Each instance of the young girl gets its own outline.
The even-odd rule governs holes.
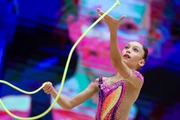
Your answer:
[[[96,92],[99,92],[99,101],[97,110],[96,115],[96,120],[127,120],[130,109],[132,105],[136,100],[143,84],[143,76],[136,70],[139,70],[145,63],[147,57],[148,51],[146,47],[137,42],[131,42],[126,45],[122,52],[123,53],[120,53],[118,45],[117,36],[117,32],[120,21],[126,16],[123,16],[119,19],[115,19],[109,15],[104,16],[104,20],[108,27],[110,31],[110,56],[112,65],[116,68],[117,72],[116,76],[110,77],[100,77],[95,80],[83,91],[74,97],[70,99],[63,96],[60,96],[57,102],[63,108],[68,110],[73,108],[92,97]],[[47,94],[51,94],[54,98],[58,95],[56,91],[52,85],[49,81],[43,89]],[[104,13],[99,9],[96,10],[100,13],[98,14],[101,15]]]

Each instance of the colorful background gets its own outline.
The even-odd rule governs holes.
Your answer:
[[[71,48],[74,43],[87,28],[99,17],[96,8],[98,7],[105,11],[114,4],[115,0],[55,0],[51,1],[45,0],[0,0],[0,79],[7,81],[27,91],[32,91],[38,88],[46,81],[51,81],[58,91],[61,82],[62,76],[68,55]],[[129,120],[180,120],[180,61],[180,21],[180,0],[121,0],[121,5],[115,8],[109,14],[118,19],[122,14],[127,16],[119,27],[118,34],[119,45],[121,49],[128,41],[137,41],[147,46],[149,50],[149,56],[145,66],[141,71],[145,78],[145,82],[138,99],[132,107],[129,116]],[[102,20],[86,35],[77,47],[73,54],[62,94],[67,97],[72,97],[85,89],[90,82],[99,76],[110,76],[115,74],[115,70],[110,63],[109,56],[109,32],[107,27]],[[4,103],[10,111],[19,116],[26,117],[30,117],[38,115],[45,111],[49,107],[53,100],[53,98],[41,91],[33,95],[25,95],[15,90],[4,84],[0,84],[0,96]],[[95,114],[98,98],[95,94],[91,99],[69,111],[61,109],[59,105],[55,105],[50,113],[38,120],[93,120]],[[0,120],[13,120],[13,118],[6,114],[0,105]]]

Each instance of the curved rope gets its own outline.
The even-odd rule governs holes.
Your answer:
[[[116,0],[115,4],[101,16],[85,31],[75,43],[71,49],[67,59],[66,64],[63,75],[61,84],[57,95],[50,107],[43,113],[42,113],[39,115],[32,117],[27,118],[23,117],[20,117],[13,114],[6,108],[1,99],[0,98],[0,103],[5,111],[11,116],[14,118],[21,120],[35,120],[40,118],[46,115],[53,107],[57,101],[59,97],[62,90],[62,86],[63,87],[66,76],[70,61],[72,54],[74,50],[79,43],[86,34],[101,20],[111,11],[117,6],[120,5],[120,1],[118,0]],[[23,93],[28,94],[34,94],[41,90],[46,84],[46,82],[44,83],[43,84],[41,87],[36,90],[31,92],[25,91],[7,82],[3,80],[0,80],[0,83],[3,83]]]

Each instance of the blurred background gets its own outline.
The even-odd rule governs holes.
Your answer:
[[[104,11],[108,10],[115,2],[115,0],[38,0],[0,0],[0,79],[11,83],[24,90],[31,91],[35,90],[41,86],[45,81],[51,81],[56,89],[59,90],[64,69],[69,52],[75,42],[94,21],[99,17],[96,8],[100,8]],[[144,67],[141,71],[145,78],[144,86],[143,86],[139,97],[131,109],[129,116],[129,120],[180,120],[180,55],[180,0],[121,0],[121,5],[112,10],[109,14],[118,19],[122,14],[128,17],[122,21],[118,31],[119,46],[122,49],[125,44],[131,41],[137,41],[148,47],[149,51],[149,56]],[[110,76],[116,73],[113,67],[110,63],[109,56],[109,32],[107,27],[102,20],[85,36],[77,47],[73,54],[68,71],[62,93],[65,97],[73,97],[87,87],[89,83],[99,76]],[[23,117],[30,117],[38,115],[44,112],[51,104],[54,99],[42,91],[32,95],[25,95],[13,89],[6,85],[0,83],[0,97],[7,108],[16,115]],[[97,94],[87,101],[80,105],[69,111],[61,109],[59,105],[55,105],[50,113],[38,120],[93,120],[96,110],[97,101],[98,101]],[[0,120],[15,120],[6,113],[0,105]]]

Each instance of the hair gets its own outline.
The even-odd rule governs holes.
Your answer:
[[[143,46],[144,54],[143,58],[146,62],[148,55],[148,48],[146,46],[142,45]]]
[[[144,55],[143,58],[145,62],[146,62],[148,55],[148,48],[146,46],[142,45],[144,51]],[[139,71],[143,68],[141,67],[136,70]]]

